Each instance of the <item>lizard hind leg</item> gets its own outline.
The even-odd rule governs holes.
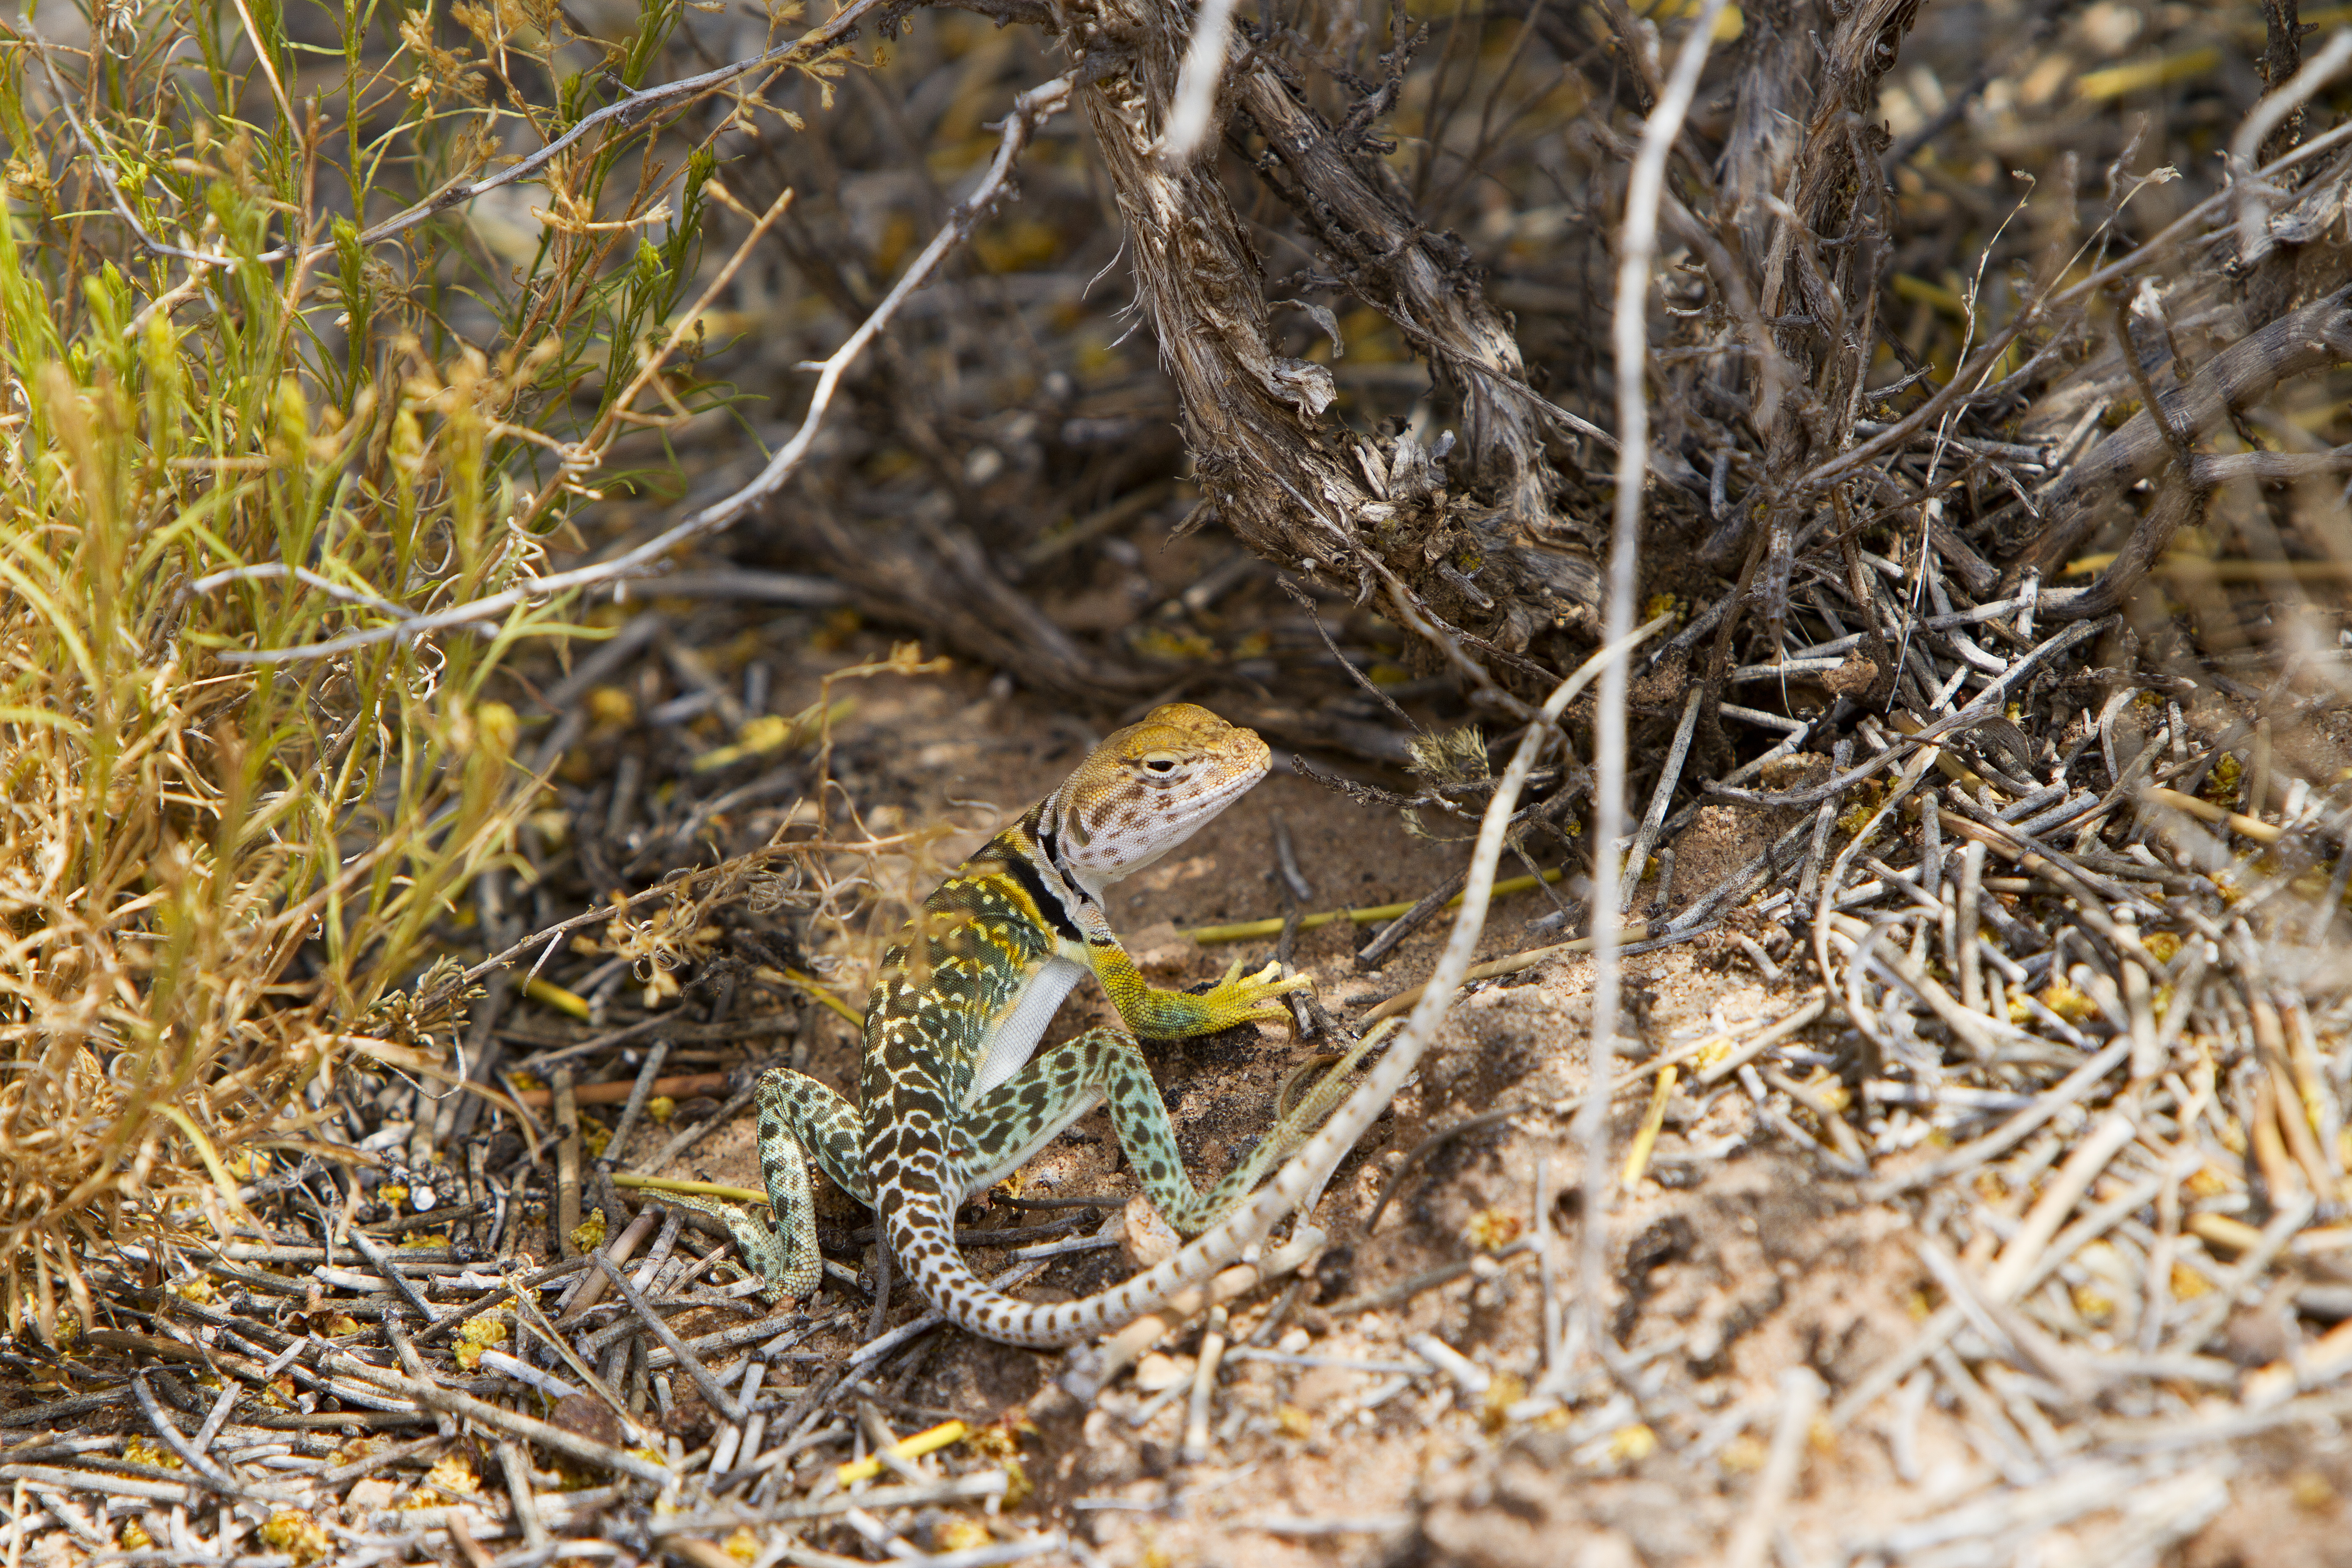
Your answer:
[[[772,1302],[787,1297],[805,1301],[822,1282],[823,1264],[816,1236],[814,1192],[807,1167],[812,1155],[828,1175],[860,1203],[871,1205],[870,1191],[858,1153],[860,1132],[856,1110],[834,1091],[801,1074],[780,1068],[763,1074],[759,1086],[758,1151],[773,1224],[754,1206],[724,1204],[707,1197],[670,1195],[664,1200],[711,1215],[724,1222],[753,1268],[767,1283],[766,1297]]]

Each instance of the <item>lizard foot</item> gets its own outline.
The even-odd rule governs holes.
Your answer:
[[[1243,977],[1243,963],[1237,960],[1202,1000],[1218,1019],[1217,1027],[1229,1027],[1240,1023],[1286,1021],[1289,1011],[1275,999],[1290,993],[1313,989],[1313,977],[1301,973],[1284,977],[1280,962],[1271,962],[1255,974]]]

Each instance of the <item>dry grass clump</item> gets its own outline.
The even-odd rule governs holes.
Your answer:
[[[0,763],[7,801],[0,867],[8,930],[0,974],[0,1314],[56,1338],[62,1296],[87,1320],[86,1247],[183,1237],[199,1217],[228,1225],[278,1151],[296,1148],[339,1063],[434,1069],[453,1044],[454,1013],[419,1017],[395,993],[433,954],[436,927],[478,870],[504,851],[526,782],[514,710],[485,697],[485,681],[514,644],[559,626],[544,605],[417,638],[415,616],[529,583],[632,397],[663,363],[648,346],[689,276],[709,162],[646,157],[649,132],[613,122],[541,174],[544,223],[498,233],[429,216],[425,197],[485,168],[499,150],[485,84],[529,84],[566,120],[594,105],[583,65],[635,80],[663,54],[676,12],[651,6],[620,44],[576,44],[546,6],[468,10],[441,28],[423,12],[389,30],[362,12],[168,5],[15,32],[0,74],[9,211],[0,217]],[[660,386],[674,409],[707,403],[690,385]]]

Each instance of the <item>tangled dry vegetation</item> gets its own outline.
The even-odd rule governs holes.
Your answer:
[[[517,0],[414,9],[112,1],[0,26],[4,757],[0,1251],[12,1558],[286,1566],[396,1561],[1023,1561],[1767,1562],[2344,1562],[2352,1338],[2352,968],[2346,964],[2352,470],[2352,39],[2340,7],[1879,0],[1362,5],[854,0],[840,7]],[[1432,1065],[1335,1184],[1317,1273],[1230,1302],[1086,1410],[847,1265],[809,1311],[763,1319],[635,1185],[733,1121],[754,1062],[838,1063],[880,942],[988,813],[940,784],[989,725],[1001,807],[1073,736],[1180,696],[1264,730],[1364,843],[1402,819],[1399,906],[1314,921],[1287,826],[1271,828],[1290,919],[1191,935],[1297,945],[1358,926],[1301,1032],[1345,1038],[1428,978],[1455,876],[1418,869],[1493,805],[1545,911],[1473,973],[1540,1025],[1517,1067]],[[1073,1292],[1116,1279],[1099,1205],[1031,1197],[969,1244],[1035,1255]],[[1748,1024],[1653,1022],[1664,966],[1691,955],[1756,987]],[[1642,622],[1651,639],[1553,726],[1536,706],[1599,642]],[[1761,1173],[1807,1195],[1804,1222],[1712,1229]],[[1223,1529],[1215,1499],[1262,1469],[1288,1510]],[[1520,802],[1499,798],[1489,753],[1558,737]],[[1382,1203],[1402,1189],[1414,1224],[1375,1247]]]

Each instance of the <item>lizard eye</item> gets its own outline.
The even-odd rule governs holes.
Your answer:
[[[1168,753],[1155,753],[1144,757],[1141,764],[1146,771],[1157,776],[1167,776],[1174,773],[1178,766],[1177,759]]]

